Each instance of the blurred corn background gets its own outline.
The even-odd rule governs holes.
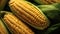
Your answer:
[[[0,34],[60,34],[60,0],[0,0]]]

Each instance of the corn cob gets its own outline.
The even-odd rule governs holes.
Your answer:
[[[2,10],[6,4],[8,0],[0,0],[0,10]]]
[[[60,3],[60,0],[34,0],[36,3],[41,4],[51,4],[56,3]]]
[[[5,23],[6,24],[8,29],[13,33],[11,34],[34,34],[34,32],[28,28],[29,27],[22,22],[16,17],[11,13],[9,12],[2,12],[1,10],[1,14],[2,14],[6,13],[5,14],[3,19]]]
[[[0,21],[0,34],[8,34],[8,32],[5,26],[1,20]]]
[[[21,20],[25,22],[33,27],[37,29],[42,30],[46,28],[47,28],[48,24],[49,26],[49,21],[46,17],[42,12],[41,10],[31,3],[27,1],[14,0],[12,0],[9,2],[9,6],[12,12]]]

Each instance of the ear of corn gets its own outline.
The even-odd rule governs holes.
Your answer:
[[[36,3],[41,4],[51,4],[56,3],[60,3],[60,0],[34,0]]]
[[[0,21],[0,34],[8,34],[8,32],[5,26],[1,20]]]
[[[15,15],[20,19],[33,27],[37,29],[42,30],[46,28],[47,28],[48,24],[49,26],[49,21],[46,17],[42,12],[41,10],[31,3],[26,1],[15,0],[11,0],[9,3],[10,8]]]
[[[60,20],[60,8],[59,10],[60,6],[59,8],[60,4],[56,3],[58,4],[46,5],[40,5],[38,6],[42,11],[53,23],[51,24],[56,23],[58,22],[59,24]]]
[[[9,12],[5,12],[1,11],[1,14],[4,14],[5,13],[4,17],[2,18],[5,23],[6,24],[8,29],[9,29],[12,34],[34,34],[34,32],[30,29],[29,29],[27,25],[26,25],[22,22],[16,17],[11,13]]]
[[[2,10],[6,4],[8,0],[0,0],[0,10]]]

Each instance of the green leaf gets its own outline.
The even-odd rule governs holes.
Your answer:
[[[48,28],[44,34],[49,34],[53,32],[57,29],[60,28],[60,23],[56,23],[58,24],[55,24]]]
[[[54,23],[59,22],[60,22],[60,6],[59,8],[60,4],[60,3],[53,3],[55,4],[47,5],[38,5],[37,7],[41,9],[44,14],[48,17],[50,21]]]

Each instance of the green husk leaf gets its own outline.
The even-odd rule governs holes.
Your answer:
[[[49,19],[50,21],[51,19],[52,23],[60,22],[60,9],[59,11],[60,6],[59,8],[60,4],[58,3],[50,5],[40,5],[38,6],[42,11]]]
[[[0,31],[0,34],[9,34],[9,33],[5,25],[0,18],[0,28],[1,26]],[[4,29],[1,30],[2,27]],[[2,32],[1,33],[1,31],[2,31]]]
[[[56,23],[58,24],[55,24],[51,26],[46,30],[45,34],[51,34],[58,31],[56,30],[60,28],[60,23]]]

